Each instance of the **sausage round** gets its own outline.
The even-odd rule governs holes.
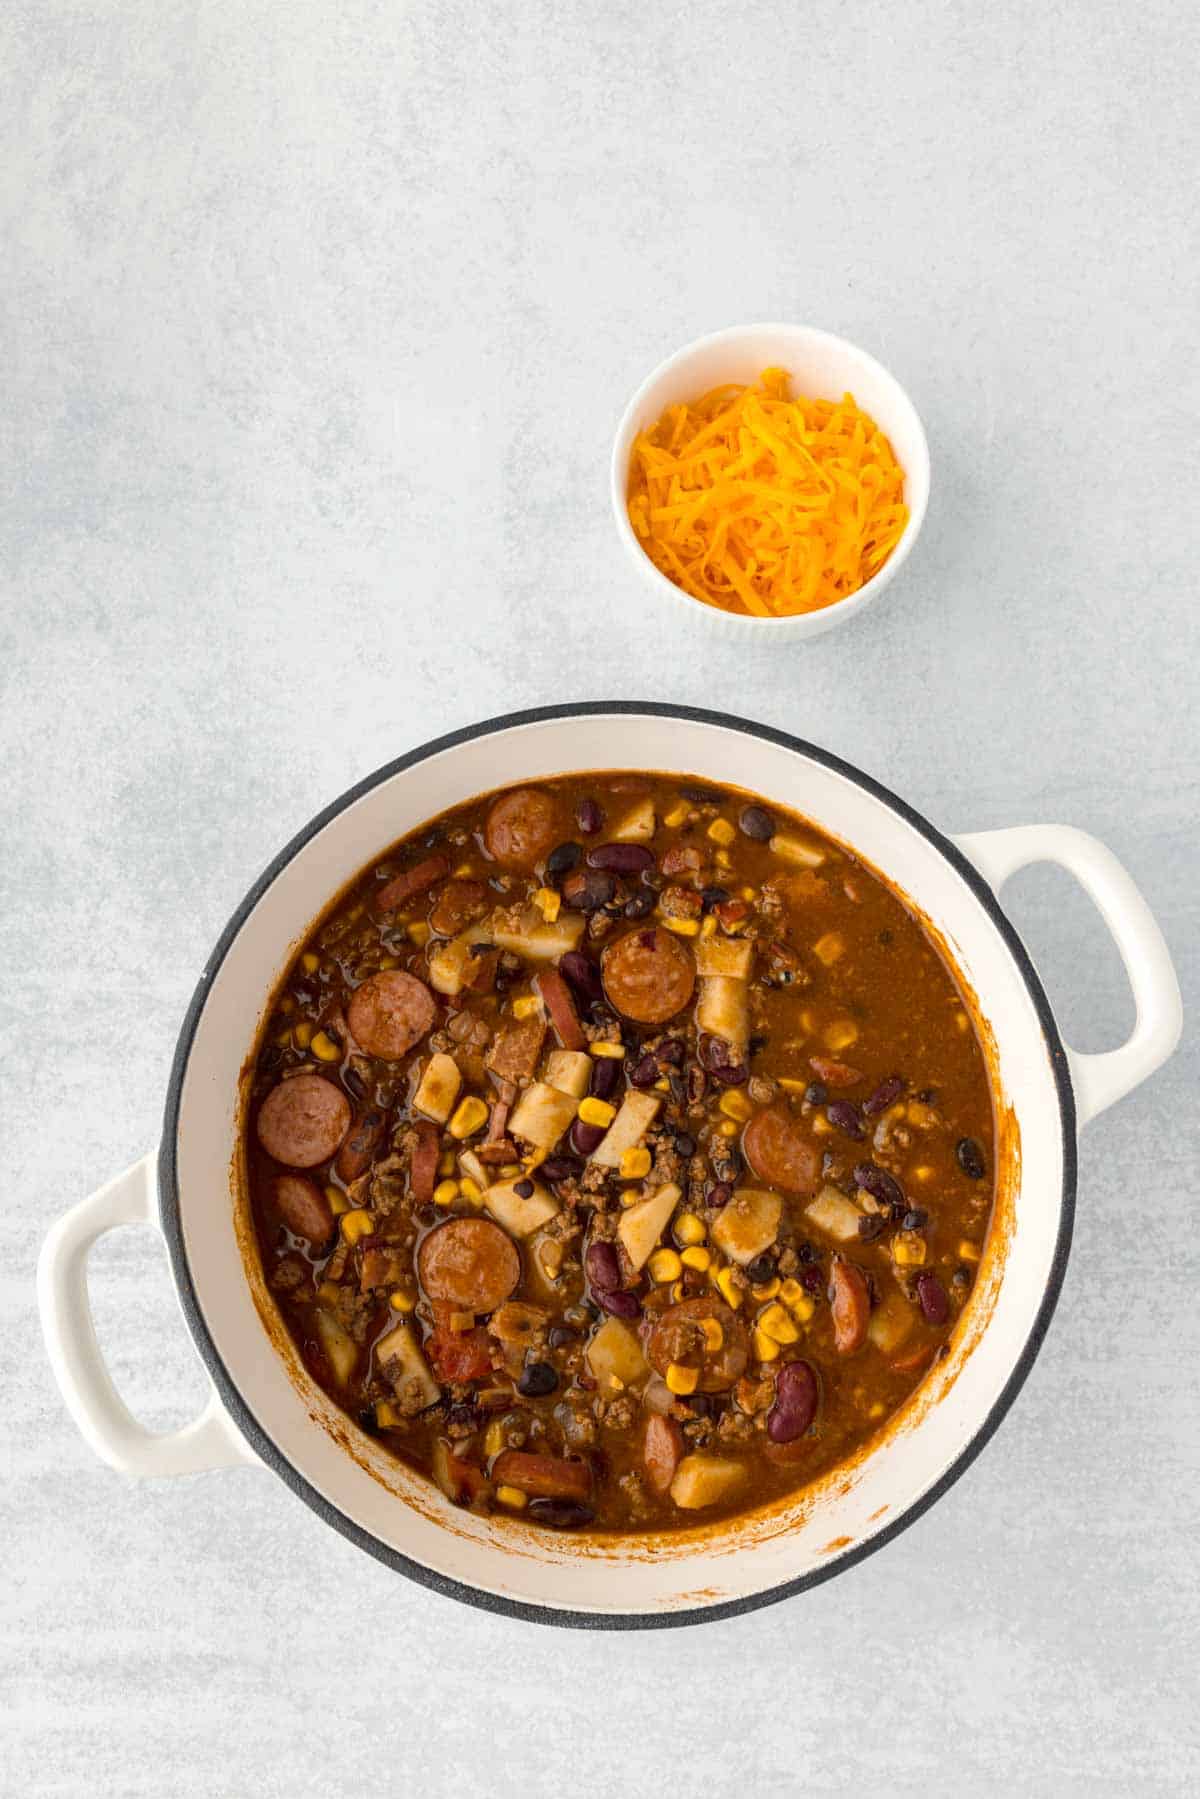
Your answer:
[[[268,1094],[259,1111],[256,1122],[257,1139],[269,1156],[289,1167],[307,1169],[327,1161],[335,1155],[351,1123],[351,1106],[344,1092],[316,1074],[302,1074],[283,1081]]]
[[[640,1024],[661,1025],[678,1014],[689,1002],[696,984],[693,956],[677,936],[663,929],[647,928],[629,932],[605,950],[602,961],[604,987],[609,1000],[622,1015]]]
[[[494,860],[508,868],[528,871],[547,854],[556,841],[556,818],[554,803],[547,794],[537,788],[517,788],[504,793],[493,802],[485,823],[484,840],[488,852]]]
[[[422,1241],[418,1255],[418,1271],[423,1288],[432,1300],[448,1302],[463,1310],[478,1314],[491,1313],[513,1292],[521,1277],[520,1259],[515,1246],[503,1230],[491,1220],[475,1217],[454,1218],[435,1228]]]
[[[329,1202],[314,1182],[302,1175],[286,1174],[275,1179],[274,1194],[276,1207],[284,1223],[293,1234],[316,1246],[324,1245],[334,1233],[334,1217]]]
[[[483,883],[473,880],[456,879],[445,882],[429,914],[429,923],[435,933],[448,937],[455,935],[480,919],[488,908],[488,892]]]
[[[836,1351],[842,1355],[852,1354],[862,1347],[866,1339],[870,1315],[870,1296],[865,1276],[857,1266],[845,1260],[837,1259],[832,1263],[831,1272],[830,1299]]]
[[[440,854],[428,858],[393,879],[375,894],[372,904],[376,912],[382,914],[398,908],[411,898],[426,890],[449,872],[449,864],[445,856]]]
[[[436,1011],[434,999],[428,988],[416,977],[402,970],[392,969],[370,976],[353,992],[347,1010],[348,1028],[364,1052],[386,1060],[398,1060],[407,1054],[432,1026]]]
[[[786,1110],[776,1107],[761,1111],[749,1122],[743,1135],[742,1146],[746,1159],[756,1176],[767,1184],[795,1194],[806,1195],[815,1191],[820,1165],[820,1156],[816,1147],[802,1136],[796,1122]]]
[[[725,1391],[732,1387],[744,1371],[749,1358],[749,1339],[747,1330],[730,1307],[714,1295],[703,1294],[672,1306],[662,1313],[651,1328],[646,1343],[646,1356],[655,1371],[664,1376],[672,1361],[699,1365],[698,1390],[704,1393]],[[707,1346],[701,1320],[715,1320],[721,1327],[722,1343],[715,1351]]]

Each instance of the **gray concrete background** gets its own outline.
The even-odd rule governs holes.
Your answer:
[[[173,1038],[201,963],[231,908],[278,845],[351,780],[431,733],[521,705],[569,697],[647,696],[721,705],[813,737],[893,785],[949,830],[1058,819],[1095,831],[1128,862],[1165,927],[1191,1003],[1197,988],[1196,706],[1195,13],[1169,5],[523,5],[11,0],[0,17],[3,249],[0,980],[7,1177],[0,1221],[4,1594],[0,1607],[0,1786],[33,1795],[653,1792],[1179,1793],[1197,1790],[1196,1044],[1086,1135],[1075,1253],[1052,1336],[1001,1436],[947,1498],[894,1546],[828,1586],[757,1616],[667,1636],[585,1637],[489,1619],[394,1578],[332,1534],[265,1471],[130,1485],[92,1459],[57,1401],[34,1318],[34,1254],[50,1220],[154,1143]],[[816,322],[873,348],[910,386],[931,435],[935,492],[922,544],[884,605],[794,653],[715,654],[675,614],[648,610],[607,517],[606,454],[625,397],[657,358],[704,329],[765,316]],[[203,1391],[155,1240],[126,1231],[101,1246],[91,1281],[100,1330],[124,1392],[154,1426],[185,1419]],[[1086,1049],[1120,1040],[1132,1005],[1098,920],[1064,875],[1037,870],[1008,893],[1071,1038]]]

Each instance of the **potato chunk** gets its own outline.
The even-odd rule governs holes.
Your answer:
[[[718,936],[698,941],[695,951],[697,973],[703,977],[727,977],[742,981],[747,980],[750,974],[753,956],[753,943],[749,940]]]
[[[398,1396],[404,1398],[410,1395],[423,1407],[436,1403],[440,1397],[441,1389],[429,1368],[411,1325],[401,1321],[376,1342],[374,1352],[376,1366],[387,1378]]]
[[[763,1189],[739,1188],[719,1214],[711,1229],[711,1239],[715,1247],[731,1260],[745,1267],[774,1242],[778,1233],[782,1214],[782,1197],[777,1193]]]
[[[533,1193],[526,1198],[515,1191],[517,1181],[510,1180],[492,1184],[483,1195],[483,1205],[503,1227],[516,1237],[527,1237],[547,1223],[560,1209],[558,1202],[545,1187],[535,1182]]]
[[[608,1317],[596,1330],[589,1342],[585,1353],[588,1366],[600,1392],[607,1395],[641,1383],[650,1372],[636,1333],[618,1318]]]
[[[535,1081],[522,1093],[509,1121],[509,1128],[513,1135],[542,1149],[551,1150],[575,1117],[579,1102],[575,1097],[541,1081]]]
[[[648,797],[637,802],[607,833],[609,840],[624,843],[644,843],[653,838],[656,827],[655,813],[653,800]]]
[[[461,1075],[456,1063],[450,1055],[440,1052],[433,1055],[425,1069],[412,1102],[414,1109],[439,1123],[445,1123],[453,1110],[461,1084]]]
[[[358,1346],[333,1314],[323,1309],[318,1309],[316,1313],[316,1326],[322,1349],[335,1380],[341,1386],[347,1385],[355,1370],[359,1356]]]
[[[580,1100],[587,1094],[592,1065],[590,1056],[584,1052],[558,1049],[551,1052],[547,1058],[545,1077],[547,1084]]]
[[[669,1183],[623,1212],[618,1223],[618,1238],[634,1270],[640,1270],[653,1252],[681,1196],[680,1189],[675,1183]]]
[[[857,1242],[859,1235],[859,1220],[863,1215],[858,1207],[838,1189],[827,1183],[805,1209],[804,1215],[812,1227],[840,1243]]]
[[[686,1455],[680,1463],[670,1486],[671,1498],[680,1509],[701,1509],[729,1500],[747,1480],[747,1468],[740,1462],[699,1453]]]
[[[748,1042],[749,1033],[748,982],[725,975],[711,975],[701,979],[696,1016],[698,1028],[739,1050]]]
[[[564,912],[551,924],[544,921],[540,912],[532,908],[515,916],[511,913],[499,913],[493,920],[487,934],[487,939],[500,949],[533,961],[556,962],[565,953],[576,948],[582,936],[586,921],[582,913]]]
[[[618,1167],[623,1153],[628,1149],[636,1147],[656,1116],[661,1104],[660,1096],[634,1090],[627,1092],[617,1113],[605,1136],[595,1150],[591,1159],[602,1167]]]

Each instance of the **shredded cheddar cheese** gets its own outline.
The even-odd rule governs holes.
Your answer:
[[[639,434],[633,447],[628,496],[629,520],[643,548],[663,574],[696,599],[728,611],[768,617],[817,611],[848,597],[879,571],[903,534],[909,515],[903,499],[904,476],[888,440],[848,393],[839,402],[790,397],[788,372],[770,367],[755,386],[727,385],[712,390],[693,404],[670,406],[653,426]]]

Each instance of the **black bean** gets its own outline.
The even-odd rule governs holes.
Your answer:
[[[836,1100],[829,1103],[826,1108],[826,1115],[830,1123],[845,1135],[860,1141],[866,1133],[858,1107],[848,1100]]]
[[[587,797],[579,801],[576,812],[576,822],[581,832],[586,835],[593,835],[599,830],[603,820],[603,813],[595,799]]]
[[[589,1083],[589,1091],[592,1096],[607,1101],[615,1091],[621,1078],[621,1063],[613,1057],[597,1057],[593,1062]]]
[[[524,1397],[541,1397],[549,1394],[557,1388],[559,1381],[557,1372],[551,1364],[544,1362],[533,1362],[524,1368],[518,1380],[518,1390]]]
[[[605,1127],[589,1124],[577,1117],[572,1124],[569,1135],[569,1141],[572,1148],[577,1154],[585,1158],[591,1155],[605,1136]]]
[[[616,891],[616,884],[612,875],[604,871],[591,869],[577,869],[565,877],[561,887],[563,900],[573,909],[589,913],[599,911],[612,900]]]
[[[551,1348],[562,1348],[574,1343],[578,1340],[575,1332],[565,1326],[555,1325],[548,1332],[548,1343]]]
[[[586,853],[589,867],[624,875],[639,874],[654,867],[655,859],[653,852],[643,845],[632,843],[609,843],[596,846]]]
[[[596,1290],[595,1301],[606,1311],[615,1316],[628,1320],[636,1319],[641,1313],[642,1307],[639,1299],[634,1293],[619,1289]]]
[[[701,895],[702,905],[702,911],[705,915],[715,907],[729,900],[730,896],[729,891],[719,886],[704,888]]]
[[[644,918],[652,912],[656,903],[656,897],[652,891],[642,888],[623,903],[622,910],[624,916],[630,919]]]
[[[528,1515],[536,1521],[556,1529],[580,1529],[593,1522],[595,1514],[591,1508],[579,1502],[558,1498],[539,1498],[531,1501],[528,1508]]]
[[[982,1149],[977,1140],[967,1137],[960,1140],[956,1146],[956,1155],[960,1166],[969,1178],[976,1180],[983,1179],[987,1170]]]
[[[763,807],[752,805],[744,808],[739,817],[739,827],[743,834],[756,841],[766,842],[774,835],[774,819]]]
[[[900,1207],[904,1205],[904,1194],[899,1182],[888,1172],[867,1160],[854,1165],[853,1177],[857,1185],[868,1193],[882,1205]]]
[[[801,1264],[810,1264],[818,1260],[819,1253],[815,1247],[809,1240],[805,1239],[798,1244],[796,1253]]]
[[[567,951],[560,959],[558,966],[561,973],[581,995],[590,1000],[600,999],[603,991],[599,968],[589,957],[579,951]]]
[[[591,1243],[586,1251],[585,1264],[588,1281],[596,1293],[620,1287],[621,1279],[619,1259],[612,1243],[605,1241],[599,1241]]]
[[[534,1191],[534,1183],[526,1178],[515,1182],[513,1190],[516,1195],[524,1199],[532,1198]]]
[[[653,1086],[659,1075],[658,1063],[654,1055],[648,1053],[639,1060],[630,1071],[628,1077],[630,1084],[637,1088],[647,1088]]]
[[[768,1034],[758,1033],[750,1036],[747,1047],[749,1056],[753,1057],[759,1054],[771,1042]]]
[[[825,1104],[828,1099],[828,1091],[823,1083],[814,1081],[810,1083],[805,1090],[804,1097],[807,1102],[816,1106]]]
[[[675,1137],[674,1146],[676,1151],[681,1157],[689,1158],[695,1153],[697,1145],[695,1140],[689,1133],[680,1133]]]
[[[575,1158],[563,1155],[558,1155],[548,1158],[540,1165],[539,1172],[543,1178],[552,1184],[580,1175],[582,1171],[582,1164]]]
[[[764,1252],[752,1260],[746,1269],[747,1276],[754,1284],[759,1285],[770,1281],[774,1276],[776,1269],[775,1258],[768,1252]]]
[[[556,882],[577,867],[583,854],[582,846],[573,840],[558,844],[549,854],[546,859],[545,870],[547,879],[552,882]]]
[[[447,1408],[446,1419],[447,1425],[454,1425],[469,1430],[477,1428],[480,1421],[480,1411],[475,1405],[468,1403],[456,1403]]]
[[[723,802],[725,796],[717,790],[697,785],[680,787],[681,796],[694,804],[719,804]]]
[[[876,1117],[894,1103],[904,1090],[904,1080],[898,1075],[892,1075],[883,1081],[863,1104],[863,1113],[870,1118]]]
[[[883,1217],[878,1214],[865,1213],[858,1218],[858,1237],[865,1242],[871,1242],[876,1240],[882,1235],[885,1225]]]
[[[801,1275],[801,1284],[810,1295],[819,1295],[824,1289],[825,1281],[819,1265],[812,1265],[804,1268]]]
[[[916,1208],[906,1211],[902,1220],[902,1227],[907,1230],[920,1230],[928,1221],[928,1214],[924,1209]]]

